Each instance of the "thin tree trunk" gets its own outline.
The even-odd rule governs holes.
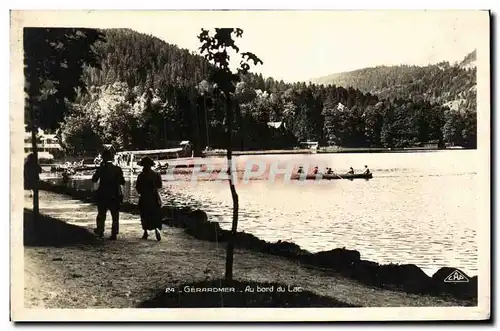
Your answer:
[[[36,122],[35,110],[32,105],[30,110],[31,122],[31,132],[32,148],[32,152],[37,166],[38,164],[38,157],[37,134],[37,130],[38,130]],[[33,219],[36,221],[39,217],[39,190],[38,175],[35,177],[38,179],[33,182]],[[34,166],[34,169],[29,171],[35,171],[36,169]]]
[[[204,104],[205,117],[206,131],[206,147],[209,147],[209,136],[208,123],[208,119],[206,103],[206,96],[205,92],[203,96]]]
[[[231,103],[230,96],[226,94],[226,102],[227,124],[228,131],[227,142],[227,158],[228,162],[229,182],[230,189],[232,197],[233,205],[233,216],[231,234],[230,238],[227,245],[226,266],[226,274],[225,276],[226,280],[232,280],[233,276],[233,263],[234,247],[237,228],[238,218],[238,210],[239,206],[238,197],[232,178],[232,137],[233,115],[233,111],[231,107]]]
[[[245,149],[244,150],[243,129],[243,120],[241,112],[241,110],[239,107],[239,103],[237,103],[235,107],[236,114],[236,118],[238,123],[239,128],[238,133],[238,138],[240,142],[240,151],[244,151]]]

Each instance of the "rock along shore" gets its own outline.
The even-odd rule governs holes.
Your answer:
[[[461,270],[451,267],[443,267],[430,277],[415,264],[379,264],[375,262],[360,259],[359,251],[341,248],[313,253],[303,249],[294,243],[283,241],[272,243],[262,240],[251,234],[243,232],[237,232],[235,239],[235,247],[292,259],[303,264],[332,270],[367,285],[383,288],[403,291],[409,293],[439,296],[448,296],[477,303],[478,281],[477,276],[471,277]],[[198,239],[215,242],[227,242],[231,236],[231,232],[220,228],[219,223],[209,221],[206,213],[200,210],[194,210],[187,208],[180,209],[167,207],[162,207],[163,224],[174,227],[183,228],[186,233]],[[40,189],[70,196],[88,202],[94,202],[94,192],[53,184],[41,181]],[[125,202],[120,209],[124,212],[138,215],[139,211],[137,204]],[[453,282],[445,281],[448,277]]]

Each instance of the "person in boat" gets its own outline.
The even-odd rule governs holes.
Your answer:
[[[297,171],[298,175],[299,174],[303,173],[303,166],[299,166],[298,170]]]
[[[347,173],[347,174],[352,175],[354,174],[354,170],[351,166],[350,169]]]
[[[122,185],[125,185],[125,181],[122,169],[112,163],[113,159],[112,151],[106,150],[101,153],[102,160],[101,164],[94,174],[91,180],[95,183],[100,182],[96,192],[96,199],[98,212],[96,220],[97,226],[94,232],[98,237],[103,238],[107,210],[110,211],[112,219],[112,228],[110,240],[116,240],[119,232],[119,212],[121,203],[123,202]]]
[[[35,187],[39,181],[39,175],[42,171],[42,169],[38,163],[33,153],[30,153],[27,158],[24,164],[24,189],[30,191],[30,197],[32,197],[34,192]]]
[[[331,168],[329,166],[328,168],[327,166],[326,171],[325,173],[329,175],[333,174],[333,172]]]
[[[371,174],[371,173],[367,165],[365,165],[365,169],[363,173],[363,174],[367,175]]]
[[[164,162],[166,163],[162,165],[158,160],[158,164],[157,169],[160,170],[167,170],[169,166],[168,162]]]
[[[319,169],[317,165],[315,168],[314,166],[313,173],[314,174],[316,174],[314,175],[318,174]]]
[[[150,157],[144,157],[137,163],[143,167],[142,172],[137,176],[136,189],[140,196],[139,199],[139,204],[141,223],[143,231],[142,239],[148,239],[148,230],[154,230],[156,238],[159,242],[161,240],[160,229],[162,228],[161,217],[161,199],[158,191],[162,186],[162,180],[160,174],[152,169],[155,163]]]

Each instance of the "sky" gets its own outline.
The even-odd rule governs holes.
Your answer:
[[[137,31],[154,35],[168,42],[196,52],[200,44],[196,37],[201,28],[216,27],[241,27],[244,31],[243,36],[237,43],[243,51],[251,51],[261,58],[264,64],[252,70],[268,77],[290,81],[300,81],[322,76],[337,72],[348,71],[370,66],[408,64],[425,65],[442,61],[459,62],[463,57],[476,48],[475,39],[485,17],[459,11],[437,12],[344,11],[322,11],[254,12],[233,11],[229,12],[168,13],[151,15],[148,26],[143,26],[141,21],[130,23]]]
[[[70,15],[57,16],[58,23],[74,25],[80,21],[93,27],[110,28],[124,27],[155,36],[169,43],[197,52],[200,45],[197,36],[202,28],[237,27],[244,29],[243,37],[236,40],[241,50],[254,53],[263,61],[263,65],[252,67],[251,71],[290,82],[307,80],[335,73],[380,65],[425,65],[445,61],[453,62],[462,60],[466,55],[478,47],[476,43],[479,35],[488,34],[488,13],[477,11],[374,11],[317,11],[128,11],[116,12],[96,11],[88,13],[84,18]]]

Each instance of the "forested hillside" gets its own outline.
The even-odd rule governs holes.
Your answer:
[[[453,65],[448,62],[442,62],[434,65],[422,66],[411,66],[407,65],[393,66],[380,66],[372,68],[365,68],[349,72],[339,73],[312,80],[316,83],[327,84],[334,84],[342,86],[350,86],[357,88],[366,93],[372,93],[384,99],[390,99],[401,98],[415,100],[423,99],[427,101],[448,106],[451,110],[464,111],[476,111],[476,51],[474,50],[459,63]]]
[[[157,38],[125,29],[104,30],[107,41],[96,46],[102,62],[102,70],[86,69],[84,75],[89,93],[80,95],[61,127],[60,133],[65,150],[69,153],[97,151],[103,143],[111,143],[120,149],[164,148],[169,141],[192,140],[197,151],[205,147],[225,148],[225,114],[224,103],[212,94],[211,87],[205,80],[210,67],[202,57],[164,42]],[[260,75],[246,75],[237,86],[234,149],[293,148],[299,141],[312,140],[318,141],[323,145],[334,145],[360,147],[402,147],[413,146],[432,141],[475,147],[475,117],[463,113],[451,112],[439,104],[428,100],[404,98],[387,99],[352,88],[301,83],[290,84]]]

